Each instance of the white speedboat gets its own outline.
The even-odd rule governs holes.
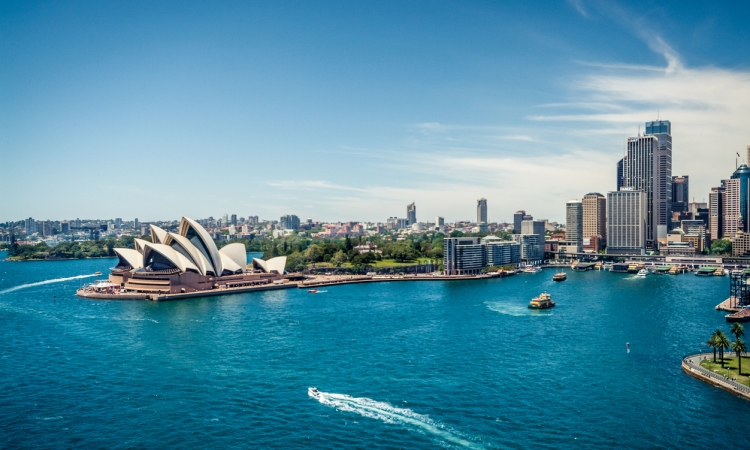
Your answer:
[[[541,271],[542,269],[538,267],[531,266],[527,266],[523,271],[525,273],[536,273]]]
[[[317,399],[321,398],[322,394],[316,387],[312,387],[308,388],[308,394],[309,396]]]
[[[639,270],[636,276],[639,277],[645,277],[648,275],[648,271],[644,268]]]

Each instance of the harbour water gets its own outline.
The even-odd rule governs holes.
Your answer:
[[[380,283],[328,287],[316,295],[295,289],[160,303],[137,301],[98,301],[75,298],[74,289],[96,277],[81,278],[98,270],[107,273],[113,259],[57,262],[0,263],[0,447],[123,448],[507,448],[749,448],[750,437],[743,425],[750,416],[750,403],[681,373],[680,360],[685,354],[708,349],[703,345],[714,328],[727,328],[722,314],[712,309],[728,295],[727,277],[653,276],[568,271],[568,281],[552,283],[552,271],[483,281]],[[558,306],[551,310],[531,311],[526,306],[531,298],[548,291]],[[307,394],[312,385],[323,393],[317,399]]]

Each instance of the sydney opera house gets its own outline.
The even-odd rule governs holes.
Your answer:
[[[272,283],[283,278],[286,257],[278,257],[266,261],[254,258],[251,265],[247,264],[245,244],[232,243],[218,249],[213,239],[203,227],[192,219],[182,217],[177,233],[167,231],[154,225],[150,225],[151,241],[135,238],[135,249],[119,248],[113,249],[119,260],[109,276],[108,293],[117,296],[147,294],[184,294],[255,286]]]

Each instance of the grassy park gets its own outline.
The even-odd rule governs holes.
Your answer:
[[[742,357],[742,376],[738,372],[738,357],[725,357],[723,368],[721,362],[718,358],[714,364],[713,359],[711,359],[700,361],[700,365],[704,368],[718,374],[731,378],[736,378],[738,382],[749,387],[750,387],[750,357]]]

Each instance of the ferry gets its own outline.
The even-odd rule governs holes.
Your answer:
[[[648,275],[648,271],[644,268],[641,268],[636,275],[636,277],[645,277]]]
[[[559,273],[554,274],[552,279],[557,282],[564,281],[567,279],[567,276],[565,272],[559,272]]]
[[[546,293],[542,293],[539,297],[532,299],[529,304],[528,308],[535,309],[544,309],[551,308],[555,306],[555,302],[552,301],[550,295]]]

